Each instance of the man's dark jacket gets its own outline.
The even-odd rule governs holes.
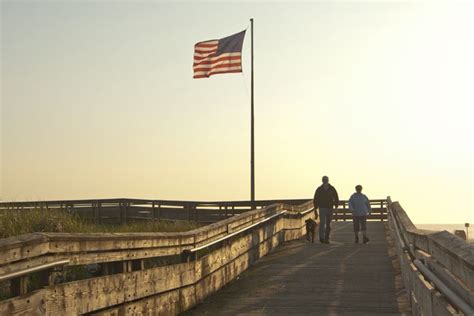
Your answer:
[[[339,203],[339,199],[338,194],[336,190],[333,186],[329,184],[327,190],[324,189],[322,184],[320,187],[318,187],[315,193],[313,201],[314,207],[315,209],[319,207],[326,208],[333,208],[333,206],[337,207]]]

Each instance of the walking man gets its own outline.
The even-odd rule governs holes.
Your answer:
[[[319,207],[320,224],[319,229],[319,237],[321,243],[329,243],[329,240],[331,228],[331,223],[333,211],[333,207],[337,208],[339,201],[338,195],[336,189],[329,183],[329,179],[327,176],[323,176],[322,179],[323,184],[316,189],[313,201],[315,211]]]
[[[366,228],[367,216],[371,213],[371,208],[369,200],[367,196],[362,193],[362,186],[358,184],[355,188],[357,193],[352,194],[349,200],[349,208],[353,215],[353,225],[355,237],[355,243],[359,243],[359,231],[362,231],[363,237],[363,244],[367,243],[369,240],[366,233]]]

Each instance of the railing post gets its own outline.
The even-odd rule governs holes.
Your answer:
[[[48,269],[40,272],[39,273],[39,287],[44,287],[49,285],[52,284],[52,280],[53,282],[51,275],[53,271],[53,269]]]
[[[128,223],[127,222],[127,213],[129,209],[129,202],[125,202],[124,205],[125,203],[124,208],[124,224]]]
[[[348,220],[346,218],[346,204],[347,203],[343,202],[343,216],[342,214],[343,218],[343,222],[344,221]]]
[[[91,205],[94,212],[94,219],[96,224],[100,223],[99,222],[98,217],[98,211],[97,202],[92,202]]]
[[[99,264],[101,265],[101,275],[103,276],[110,275],[111,273],[111,263],[106,262],[104,263]]]
[[[101,222],[101,213],[102,203],[103,202],[99,201],[97,203],[97,210],[98,224],[102,223]]]
[[[123,273],[130,272],[132,271],[132,261],[128,260],[126,261],[122,261],[122,269]]]
[[[125,211],[124,202],[120,201],[119,202],[119,220],[120,224],[123,224],[124,223],[124,219],[125,215],[124,216]]]
[[[383,221],[384,219],[384,206],[383,208],[384,202],[382,201],[380,202],[381,212],[381,219],[379,220]]]
[[[28,291],[28,279],[29,279],[28,275],[27,275],[16,278],[10,280],[10,292],[11,296],[18,296],[26,294]]]
[[[183,250],[183,252],[181,254],[181,262],[184,263],[190,263],[188,262],[192,261],[196,260],[197,256],[196,252],[193,252],[189,250]]]
[[[152,215],[152,219],[155,219],[155,203],[153,200],[152,205],[152,213],[151,211]]]
[[[117,215],[118,213],[118,217],[120,224],[122,221],[121,216],[122,218],[121,202],[120,201],[116,202],[117,204],[117,211],[114,212],[114,218],[116,218],[117,217],[116,213]]]

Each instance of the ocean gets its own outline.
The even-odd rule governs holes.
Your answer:
[[[445,230],[453,234],[455,230],[462,230],[466,231],[466,229],[463,223],[461,224],[415,224],[417,228],[422,229],[432,230],[439,231]],[[469,242],[474,242],[474,225],[469,226]]]

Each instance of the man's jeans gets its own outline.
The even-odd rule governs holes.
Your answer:
[[[331,229],[331,222],[332,218],[333,210],[332,208],[321,208],[320,206],[319,211],[320,221],[319,234],[320,240],[329,240],[329,237]]]

